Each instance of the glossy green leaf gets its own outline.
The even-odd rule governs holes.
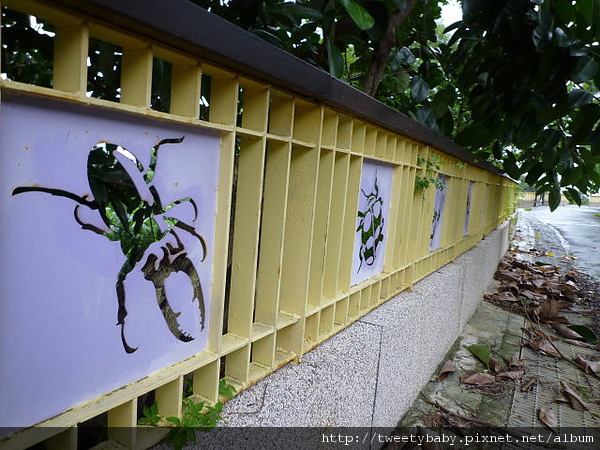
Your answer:
[[[567,188],[565,194],[566,197],[573,202],[579,206],[581,206],[582,202],[580,192],[575,189],[571,188]]]
[[[411,85],[411,96],[415,102],[420,103],[428,97],[430,90],[428,83],[423,80],[419,75],[412,76]]]
[[[411,50],[406,47],[402,47],[402,48],[392,54],[392,57],[390,62],[392,70],[396,70],[402,65],[410,65],[414,63],[416,59],[414,55]]]
[[[577,83],[583,82],[591,79],[595,76],[598,71],[598,63],[593,57],[587,56],[580,57],[574,69],[573,81]]]
[[[362,6],[358,3],[353,0],[340,0],[343,6],[359,29],[364,30],[370,29],[375,24],[375,20],[367,10]]]
[[[561,199],[561,195],[560,188],[558,184],[554,184],[551,188],[549,192],[549,206],[551,211],[553,211],[559,206],[560,206]]]
[[[454,102],[456,98],[456,95],[453,87],[450,86],[446,88],[439,91],[432,100],[432,104],[431,108],[433,111],[436,117],[440,117],[444,115],[448,109]]]
[[[329,64],[329,69],[330,73],[333,77],[340,78],[343,72],[344,66],[344,60],[343,55],[331,39],[327,39],[327,49]]]
[[[435,128],[436,124],[436,119],[434,113],[428,107],[422,107],[417,110],[415,117],[419,122],[431,128]]]
[[[568,93],[567,106],[570,109],[576,108],[591,103],[593,100],[593,95],[586,90],[580,89],[575,89]]]
[[[485,145],[488,141],[490,136],[488,130],[482,124],[478,123],[473,123],[468,127],[460,132],[456,135],[455,139],[459,144],[473,146],[480,146]]]
[[[475,357],[485,364],[486,368],[489,368],[490,360],[490,355],[491,353],[489,345],[479,344],[475,344],[466,347]]]
[[[594,343],[598,342],[598,338],[592,330],[586,326],[582,325],[568,325],[568,329],[569,328],[581,335],[587,342]]]

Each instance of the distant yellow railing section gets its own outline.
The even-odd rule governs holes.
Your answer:
[[[53,76],[53,89],[7,80],[0,81],[1,90],[58,98],[99,108],[118,110],[218,131],[221,137],[220,173],[209,340],[207,351],[116,391],[83,403],[33,428],[15,434],[7,443],[19,449],[44,440],[49,448],[76,448],[78,423],[108,412],[108,438],[130,448],[146,448],[162,436],[151,428],[137,427],[137,398],[153,390],[162,416],[181,415],[183,377],[193,373],[193,394],[211,403],[218,400],[218,382],[223,376],[239,390],[245,388],[289,361],[300,360],[302,354],[470,248],[511,214],[515,194],[513,181],[459,160],[440,151],[358,119],[215,65],[86,17],[33,0],[2,0],[2,5],[55,25]],[[394,173],[384,270],[381,274],[352,287],[350,280],[362,161],[367,158],[392,164]],[[88,48],[91,37],[122,47],[122,68],[120,102],[112,102],[86,96]],[[425,162],[436,156],[440,173],[449,177],[440,247],[433,251],[428,250],[436,187],[414,191],[415,177],[425,175]],[[152,69],[154,57],[172,63],[170,112],[151,110]],[[210,98],[208,120],[200,120],[201,97]],[[465,234],[466,207],[470,183],[472,192],[468,230]],[[201,92],[203,77],[210,77],[210,92]]]

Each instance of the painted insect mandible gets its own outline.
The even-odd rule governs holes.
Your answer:
[[[149,252],[141,268],[144,278],[153,283],[158,305],[170,332],[180,341],[187,342],[194,339],[191,335],[182,331],[178,318],[181,313],[175,313],[169,303],[164,281],[173,273],[181,272],[187,275],[192,287],[194,297],[191,301],[197,300],[201,319],[200,328],[205,328],[205,306],[200,278],[177,232],[184,231],[201,243],[203,262],[207,251],[205,240],[195,230],[193,226],[175,217],[176,210],[171,210],[178,205],[189,204],[193,209],[193,223],[198,218],[198,207],[191,197],[182,198],[164,206],[153,182],[160,147],[166,144],[177,144],[183,142],[182,138],[164,139],[152,148],[149,166],[146,171],[134,155],[119,145],[102,142],[93,147],[88,156],[87,165],[87,175],[92,198],[88,194],[81,196],[60,189],[32,186],[23,186],[13,189],[13,195],[31,192],[41,192],[70,199],[77,203],[74,210],[74,218],[82,228],[106,237],[112,241],[118,241],[126,260],[117,274],[116,293],[118,302],[117,323],[120,327],[122,344],[127,354],[138,350],[128,344],[125,334],[125,320],[127,316],[125,285],[126,278],[143,258],[152,244],[159,242],[161,255]],[[79,210],[83,207],[98,211],[105,228],[83,221]]]

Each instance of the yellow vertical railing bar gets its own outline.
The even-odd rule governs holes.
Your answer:
[[[411,224],[408,236],[410,237],[408,259],[411,262],[418,260],[420,255],[420,244],[423,240],[420,234],[421,229],[422,211],[427,189],[423,189],[414,191],[411,209]],[[413,147],[413,155],[418,155],[414,158],[426,158],[426,154],[424,154],[422,149],[418,144]],[[420,163],[420,167],[417,171],[417,175],[424,177],[425,175],[424,163]]]
[[[290,161],[291,157],[291,143],[286,143],[268,142],[264,187],[264,197],[262,211],[262,221],[260,247],[260,258],[258,267],[256,292],[255,317],[256,322],[272,325],[276,324],[279,300],[280,284],[280,277],[283,255],[282,251],[284,243],[284,231],[286,216]]]
[[[174,64],[172,68],[171,98],[170,103],[170,113],[186,117],[199,118],[199,104],[201,92],[201,67],[196,64]]]
[[[290,170],[290,185],[288,195],[288,209],[285,230],[285,245],[283,258],[282,287],[282,293],[281,306],[284,311],[302,315],[304,311],[308,290],[308,276],[310,264],[310,257],[316,188],[318,172],[319,152],[314,150],[293,149]]]
[[[350,157],[348,154],[337,152],[335,156],[330,198],[336,200],[330,202],[330,207],[329,216],[327,224],[328,228],[325,255],[323,294],[325,298],[335,298],[338,292],[338,276],[340,268],[342,237],[340,230],[343,230],[344,224],[344,220],[345,202],[347,201],[348,185],[348,177]]]
[[[407,149],[408,145],[406,140],[402,137],[398,137],[396,146],[395,151],[394,161],[400,164],[409,164],[410,162],[409,158],[406,153],[407,153]]]
[[[194,371],[192,377],[192,391],[193,395],[206,399],[212,403],[217,402],[219,398],[218,386],[219,382],[219,378],[220,360],[218,359]]]
[[[407,245],[407,255],[406,260],[410,265],[411,270],[408,273],[408,281],[410,286],[415,280],[415,274],[416,264],[415,262],[418,258],[418,242],[421,236],[418,236],[420,219],[421,219],[421,210],[423,202],[423,192],[414,192],[409,201],[410,207],[410,224],[407,231],[408,242]]]
[[[436,192],[436,187],[432,183],[428,188],[424,190],[424,200],[420,206],[420,219],[418,225],[418,230],[416,234],[418,244],[416,256],[416,260],[426,256],[429,252],[431,225],[433,214],[433,208]],[[427,161],[430,156],[431,147],[425,146],[420,146],[419,155]],[[437,173],[434,173],[432,177],[437,178]]]
[[[321,150],[319,165],[319,174],[316,199],[314,225],[311,255],[311,265],[309,279],[309,285],[308,302],[312,305],[319,305],[323,294],[323,290],[325,274],[325,266],[326,250],[328,243],[328,227],[332,196],[332,187],[334,175],[334,164],[335,156],[333,151],[327,150]]]
[[[81,21],[75,24],[58,26],[54,42],[53,81],[53,88],[55,89],[74,93],[80,96],[85,96],[87,88],[87,61],[89,42],[89,29],[85,21]]]
[[[252,364],[260,364],[263,368],[261,372],[272,369],[275,365],[275,332],[257,341],[252,344]]]
[[[294,103],[292,99],[286,96],[286,97],[279,95],[275,96],[272,92],[269,111],[269,120],[268,129],[269,133],[281,136],[291,136],[294,116]]]
[[[361,121],[355,120],[352,127],[352,133],[350,149],[353,153],[360,154],[364,154],[365,147],[366,127]]]
[[[375,150],[375,156],[379,158],[385,158],[387,153],[387,147],[388,133],[381,131],[377,131],[376,137]]]
[[[349,301],[349,297],[346,297],[336,303],[335,308],[335,314],[334,321],[341,325],[345,325],[348,321]]]
[[[173,416],[176,417],[181,417],[182,411],[183,385],[183,376],[176,377],[176,379],[161,386],[155,390],[155,401],[159,407],[159,412],[162,416],[167,417]]]
[[[252,362],[260,364],[266,368],[271,369],[275,366],[275,332],[274,334],[269,335],[254,343],[252,349]]]
[[[113,409],[108,412],[108,437],[124,445],[129,448],[135,447],[137,435],[136,429],[137,423],[137,397]]]
[[[319,151],[293,148],[292,152],[288,198],[283,255],[283,263],[281,277],[281,288],[280,309],[285,312],[297,315],[303,318],[306,314],[308,291],[308,278],[310,269],[311,247],[316,191],[318,176]],[[297,324],[288,334],[281,337],[288,350],[300,356],[303,349],[304,319],[301,319]],[[312,123],[310,127],[317,128],[320,135],[320,127]]]
[[[411,213],[409,201],[412,197],[414,188],[414,170],[404,165],[400,167],[401,172],[399,194],[399,198],[396,227],[394,231],[395,237],[395,241],[393,265],[396,268],[402,267],[406,265],[406,261],[409,237],[407,233],[410,227]],[[398,142],[396,150],[396,161],[399,163],[408,164],[411,158],[412,144],[409,144],[403,139]]]
[[[123,47],[121,82],[121,103],[143,108],[149,108],[151,100],[152,77],[153,61],[153,53],[149,44],[142,47]]]
[[[453,185],[453,178],[450,177],[447,181],[445,190],[446,194],[445,204],[443,210],[443,214],[441,220],[441,229],[440,244],[438,248],[433,251],[438,251],[446,246],[448,242],[448,235],[452,232],[455,221],[455,217],[456,211],[452,209],[452,200],[454,196]],[[434,260],[438,261],[439,258]],[[435,265],[437,266],[437,261]]]
[[[374,306],[378,304],[381,294],[381,281],[379,281],[372,285],[371,289],[370,306]]]
[[[395,163],[401,162],[396,158],[397,150],[400,144],[400,140],[396,135],[390,134],[387,138],[385,153],[385,158]]]
[[[338,120],[337,132],[336,139],[336,148],[342,150],[346,150],[350,149],[351,139],[353,131],[353,120],[345,116],[340,116]]]
[[[453,242],[458,245],[454,247],[457,248],[463,238],[463,234],[465,221],[466,217],[466,180],[462,177],[462,173],[456,180],[457,191],[455,201],[455,209],[457,213],[457,224],[455,229],[455,233],[453,237]]]
[[[338,127],[338,114],[328,109],[324,109],[323,118],[323,126],[322,131],[321,142],[322,146],[324,146],[332,148],[336,146],[336,139]]]
[[[458,207],[462,211],[461,215],[462,219],[461,224],[457,232],[457,240],[462,240],[465,236],[465,228],[467,207],[469,180],[464,177],[464,170],[461,176],[461,200]],[[468,229],[467,234],[468,236]]]
[[[376,149],[378,132],[375,128],[368,126],[365,133],[365,142],[363,151],[365,156],[369,156],[371,157],[375,155]]]
[[[243,138],[240,145],[235,218],[231,272],[228,331],[243,337],[250,337],[254,304],[258,251],[262,198],[264,164],[266,143],[264,139],[251,139]]]
[[[348,316],[349,320],[352,320],[359,316],[359,305],[360,291],[351,294],[348,299],[349,299],[348,304]]]
[[[77,427],[71,427],[63,431],[48,439],[45,443],[46,444],[45,448],[48,450],[77,450],[77,444],[78,436]]]
[[[244,87],[242,119],[242,127],[262,132],[267,131],[269,99],[269,92],[266,87],[261,87],[251,84]]]
[[[360,315],[364,315],[369,309],[371,294],[371,287],[370,285],[365,287],[361,290],[361,295],[359,303],[359,313]]]
[[[322,107],[318,107],[314,104],[303,102],[296,100],[292,133],[293,139],[316,146],[320,144],[321,131],[323,118],[323,111]]]
[[[304,339],[303,346],[304,344],[304,352],[310,349],[314,343],[318,342],[319,334],[320,311],[308,317],[305,322]]]
[[[203,73],[208,73],[211,77],[211,86],[209,112],[209,121],[216,123],[228,125],[235,125],[237,116],[237,108],[239,85],[238,79],[235,75],[225,72],[208,68],[205,64],[203,67]]]
[[[401,237],[396,231],[398,227],[398,223],[400,214],[400,210],[402,177],[402,171],[400,166],[395,166],[393,172],[392,188],[389,209],[389,219],[386,231],[387,237],[384,264],[384,272],[392,272],[395,267],[396,269],[396,239]]]
[[[321,312],[319,325],[320,339],[325,338],[331,333],[333,329],[334,317],[334,305],[324,308]]]
[[[221,142],[219,164],[219,182],[217,194],[217,211],[215,225],[215,249],[221,249],[213,254],[213,282],[211,288],[211,305],[210,312],[208,350],[220,354],[221,347],[226,279],[228,259],[230,214],[231,208],[232,186],[235,146],[235,133],[226,133],[221,136]]]
[[[453,243],[458,241],[457,232],[458,225],[462,223],[461,219],[465,219],[462,216],[462,212],[459,208],[458,201],[461,193],[459,181],[456,178],[452,177],[448,180],[447,184],[446,205],[444,209],[444,214],[442,226],[441,247],[443,248]]]
[[[344,219],[344,226],[342,229],[342,237],[341,258],[338,279],[338,292],[347,292],[350,288],[354,250],[358,205],[363,159],[362,157],[351,155],[348,173],[347,192],[347,199],[345,204]]]
[[[378,301],[378,303],[379,303],[386,300],[391,297],[390,292],[390,285],[391,275],[381,280],[381,284],[380,297]]]

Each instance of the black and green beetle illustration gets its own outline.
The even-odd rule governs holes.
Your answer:
[[[376,259],[377,253],[377,249],[384,239],[384,232],[383,234],[385,220],[383,216],[383,199],[380,194],[378,184],[377,173],[375,175],[374,185],[372,191],[368,193],[361,189],[361,193],[365,198],[366,204],[363,210],[358,212],[358,225],[355,231],[360,232],[360,246],[358,254],[360,262],[357,272],[361,270],[363,262],[368,266],[372,266]]]
[[[92,198],[87,194],[82,196],[60,189],[32,186],[22,186],[14,189],[12,195],[33,192],[41,192],[70,199],[77,203],[74,210],[74,218],[82,228],[106,237],[112,241],[118,241],[126,260],[117,274],[116,293],[118,302],[117,325],[121,327],[121,340],[126,353],[132,353],[138,349],[128,345],[125,333],[125,320],[127,316],[125,285],[126,278],[142,260],[152,244],[159,242],[162,256],[149,252],[141,268],[144,278],[153,283],[157,302],[169,330],[179,341],[188,342],[195,338],[181,330],[178,317],[182,313],[175,313],[169,303],[164,281],[173,273],[181,272],[187,275],[192,286],[194,299],[198,301],[201,319],[200,328],[205,328],[205,306],[200,278],[178,234],[180,230],[190,234],[201,243],[203,262],[207,251],[205,240],[198,234],[193,226],[169,215],[169,211],[178,204],[189,203],[193,208],[194,214],[193,223],[198,217],[197,203],[190,197],[182,198],[164,206],[153,183],[159,150],[164,144],[177,144],[183,142],[182,138],[163,139],[151,149],[150,162],[146,172],[137,157],[119,145],[102,141],[92,148],[87,158],[87,176]],[[97,210],[106,229],[84,222],[79,215],[82,207]]]

